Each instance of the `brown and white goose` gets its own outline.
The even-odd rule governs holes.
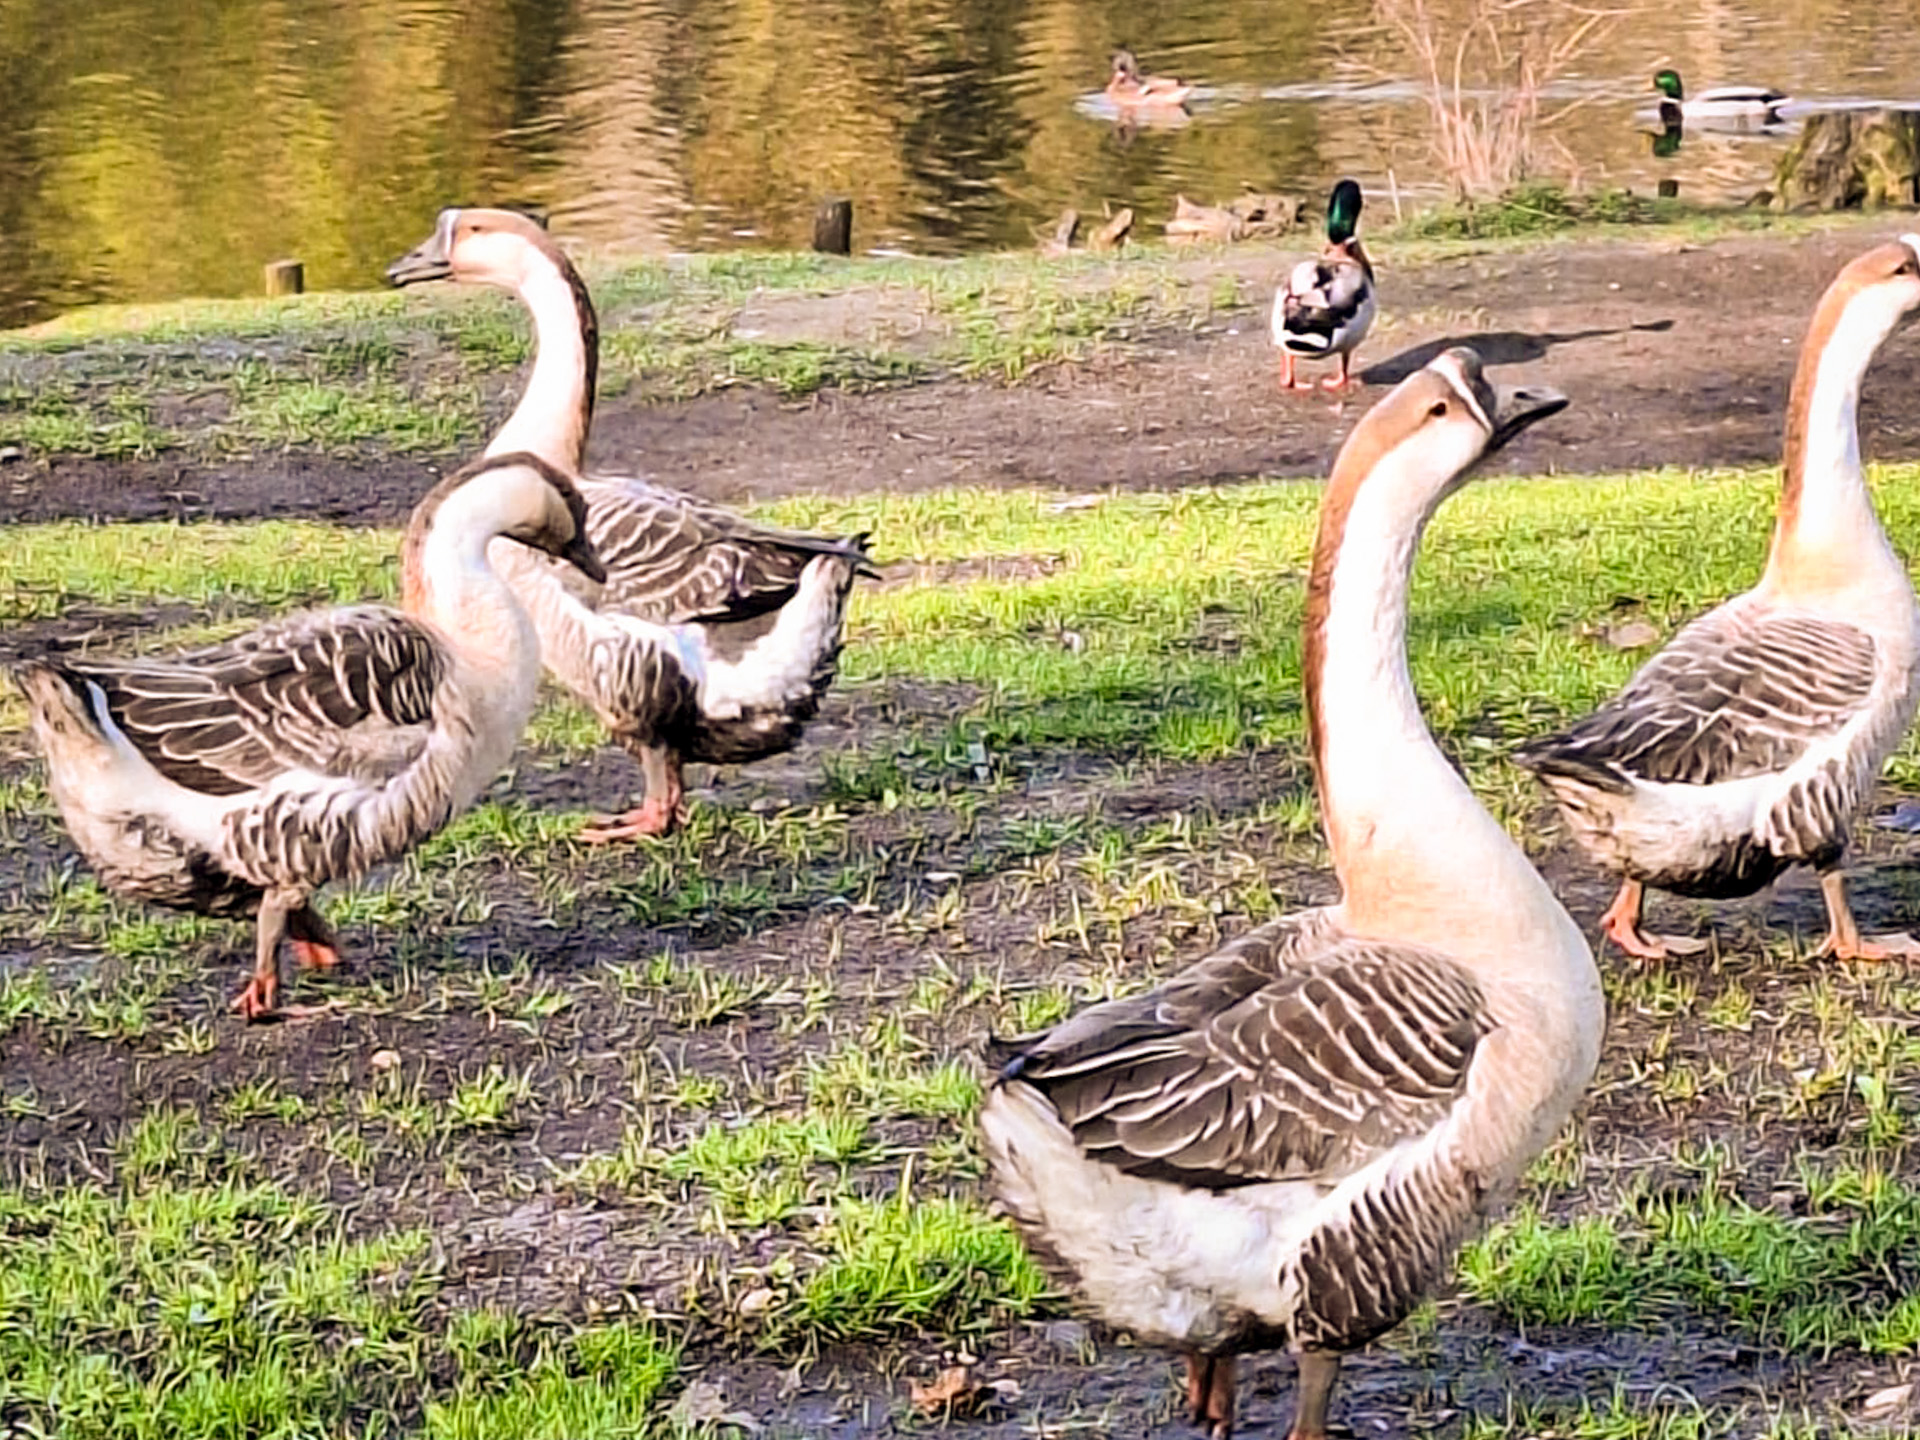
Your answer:
[[[256,968],[233,1007],[248,1018],[271,1012],[277,1004],[279,943],[288,938],[303,965],[337,964],[336,939],[310,901],[315,889],[401,855],[463,811],[506,764],[531,712],[540,674],[538,637],[526,612],[489,563],[489,543],[499,536],[559,557],[596,580],[603,575],[584,536],[585,507],[568,478],[530,455],[481,460],[441,483],[414,509],[403,546],[404,610],[372,605],[295,614],[219,646],[172,657],[148,659],[50,657],[25,663],[17,672],[57,802],[73,840],[107,886],[124,895],[205,915],[257,915]]]
[[[1476,461],[1566,401],[1550,391],[1493,391],[1472,351],[1455,348],[1406,380],[1363,419],[1340,453],[1324,501],[1308,587],[1303,673],[1320,796],[1342,900],[1259,927],[1145,995],[1097,1004],[1042,1034],[1014,1042],[981,1114],[995,1190],[1040,1255],[1058,1265],[1105,1321],[1185,1354],[1193,1415],[1217,1438],[1232,1432],[1236,1354],[1285,1346],[1300,1354],[1294,1437],[1321,1437],[1341,1355],[1392,1328],[1447,1275],[1457,1246],[1558,1130],[1591,1078],[1600,1045],[1604,1007],[1592,955],[1579,930],[1503,829],[1478,803],[1426,731],[1405,662],[1406,591],[1425,522]]]
[[[797,743],[835,677],[848,593],[857,574],[870,573],[863,535],[836,540],[759,525],[681,492],[633,478],[595,476],[578,481],[588,506],[588,533],[608,569],[608,581],[597,595],[570,584],[562,571],[534,557],[503,557],[499,563],[534,615],[547,665],[560,680],[592,706],[611,734],[642,763],[647,792],[641,806],[587,829],[585,839],[606,840],[668,833],[682,814],[684,760],[740,764],[785,751]],[[431,237],[387,270],[396,286],[444,278],[511,290],[532,313],[537,355],[526,391],[486,453],[527,450],[573,475],[581,475],[594,398],[598,328],[592,301],[577,270],[537,222],[511,211],[452,208],[442,213]]]
[[[1612,700],[1565,732],[1520,746],[1513,757],[1550,789],[1580,844],[1623,883],[1603,922],[1604,933],[1630,955],[1646,960],[1705,947],[1697,940],[1646,934],[1640,924],[1647,885],[1703,899],[1754,893],[1795,863],[1819,872],[1830,924],[1821,952],[1848,959],[1882,958],[1920,948],[1905,934],[1863,940],[1846,898],[1842,865],[1856,813],[1869,801],[1882,765],[1911,723],[1920,697],[1920,611],[1907,570],[1879,523],[1862,471],[1856,417],[1863,375],[1880,345],[1920,304],[1920,236],[1907,236],[1851,261],[1824,293],[1804,342],[1788,405],[1783,482],[1770,554],[1758,586],[1690,622]]]

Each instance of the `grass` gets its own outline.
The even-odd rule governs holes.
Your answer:
[[[578,842],[581,815],[619,802],[574,766],[601,743],[573,705],[551,701],[508,780],[406,861],[320,902],[344,931],[346,973],[288,977],[294,1000],[327,1008],[295,1026],[241,1028],[222,1006],[248,959],[248,928],[124,905],[68,863],[46,787],[13,760],[0,772],[0,1430],[53,1434],[675,1435],[671,1407],[708,1379],[775,1437],[813,1433],[764,1376],[797,1372],[876,1424],[902,1402],[894,1375],[955,1346],[1012,1368],[1030,1391],[1006,1426],[1046,1427],[1107,1403],[1122,1434],[1166,1406],[1165,1366],[1101,1339],[1088,1362],[1049,1359],[1035,1347],[1066,1310],[986,1198],[970,1123],[985,1081],[979,1045],[1142,986],[1249,925],[1327,893],[1296,702],[1299,589],[1314,522],[1315,486],[1281,484],[1110,498],[1060,514],[1034,494],[977,491],[781,504],[781,523],[873,529],[887,558],[1051,557],[964,583],[865,588],[855,598],[834,749],[824,765],[722,775],[681,836],[616,848]],[[1529,1174],[1519,1207],[1462,1261],[1472,1326],[1444,1306],[1400,1337],[1404,1388],[1364,1402],[1451,1433],[1674,1437],[1845,1432],[1856,1386],[1890,1385],[1920,1338],[1920,1052],[1909,976],[1814,964],[1791,925],[1818,922],[1818,895],[1789,886],[1776,901],[1715,909],[1711,957],[1639,975],[1608,967],[1610,1046],[1582,1123]],[[1476,484],[1448,504],[1422,553],[1412,623],[1414,679],[1442,741],[1485,801],[1545,857],[1539,799],[1500,758],[1509,745],[1616,686],[1638,659],[1603,639],[1620,596],[1664,632],[1758,572],[1776,475],[1715,472]],[[17,625],[90,604],[145,622],[136,643],[160,648],[299,603],[392,596],[393,533],[279,524],[0,528],[0,612]],[[1888,466],[1873,481],[1894,535],[1920,530],[1920,466]],[[1658,1349],[1666,1336],[1687,1352],[1757,1354],[1761,1391]],[[1867,910],[1905,912],[1920,895],[1884,866],[1861,892]],[[1623,1386],[1634,1365],[1664,1376],[1659,1395]],[[18,707],[0,712],[5,747],[20,748]],[[1588,921],[1599,903],[1561,858]],[[1911,748],[1892,775],[1915,787]]]
[[[372,447],[409,454],[443,454],[478,440],[506,400],[531,349],[524,319],[508,297],[448,289],[93,307],[0,339],[0,445],[40,454],[142,459],[169,450],[205,457],[293,448],[328,453]],[[951,374],[1012,382],[1105,347],[1244,310],[1261,299],[1207,256],[1147,244],[1111,256],[1008,254],[942,260],[741,253],[588,265],[603,320],[602,392],[668,399],[748,383],[796,397],[827,387],[862,389]],[[1527,244],[1568,236],[1703,237],[1764,226],[1792,234],[1838,221],[1711,211],[1608,192],[1581,194],[1535,185],[1481,206],[1438,208],[1371,232],[1377,250],[1403,266],[1493,244]]]

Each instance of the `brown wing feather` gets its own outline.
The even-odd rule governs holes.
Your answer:
[[[696,498],[639,480],[595,480],[580,486],[588,501],[588,534],[609,575],[601,595],[601,606],[662,623],[744,618],[779,607],[791,598],[808,563],[818,554],[844,555],[867,571],[865,536],[835,539],[763,526]]]
[[[1514,752],[1517,763],[1536,770],[1612,771],[1648,782],[1709,785],[1782,770],[1799,758],[1813,743],[1844,728],[1867,703],[1874,681],[1875,647],[1871,636],[1848,625],[1802,615],[1750,616],[1738,611],[1715,611],[1686,626],[1665,649],[1639,671],[1620,694],[1562,734],[1529,743]]]
[[[219,646],[163,660],[61,660],[52,663],[71,678],[97,688],[114,723],[149,762],[171,781],[203,794],[232,795],[257,787],[292,768],[339,776],[384,775],[405,762],[424,742],[436,692],[446,675],[447,655],[431,632],[399,611],[369,606],[291,617]]]
[[[1383,1150],[1438,1123],[1458,1097],[1479,1040],[1493,1028],[1478,988],[1460,967],[1436,953],[1335,935],[1320,911],[1262,927],[1144,996],[1097,1005],[1022,1045],[1003,1073],[1045,1093],[1089,1157],[1126,1170],[1207,1188],[1346,1174]]]

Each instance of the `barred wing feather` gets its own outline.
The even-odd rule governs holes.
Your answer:
[[[1706,786],[1785,770],[1818,741],[1839,732],[1866,708],[1873,685],[1876,658],[1873,638],[1850,625],[1803,615],[1777,615],[1755,619],[1737,611],[1709,613],[1685,628],[1610,701],[1563,734],[1527,744],[1515,752],[1516,762],[1537,770],[1564,766],[1621,773],[1646,782]]]
[[[1317,911],[1260,928],[1147,995],[1094,1006],[1024,1046],[1002,1072],[1042,1091],[1089,1157],[1133,1173],[1214,1189],[1278,1180],[1337,1179],[1399,1143],[1438,1125],[1458,1100],[1479,1041],[1494,1028],[1478,987],[1461,967],[1437,952],[1339,935]]]
[[[398,610],[365,607],[291,617],[224,644],[163,661],[61,660],[55,668],[98,688],[116,725],[139,752],[170,781],[200,793],[224,797],[257,788],[294,768],[347,778],[384,778],[409,762],[425,743],[436,693],[447,672],[447,657],[437,637]]]

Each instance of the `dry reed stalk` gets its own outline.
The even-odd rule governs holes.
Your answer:
[[[1589,101],[1572,100],[1543,117],[1541,96],[1546,88],[1583,50],[1632,9],[1600,8],[1557,0],[1467,0],[1444,7],[1433,0],[1374,0],[1376,15],[1407,45],[1424,88],[1433,128],[1432,144],[1437,164],[1460,198],[1500,195],[1533,174],[1546,139],[1542,131]]]

